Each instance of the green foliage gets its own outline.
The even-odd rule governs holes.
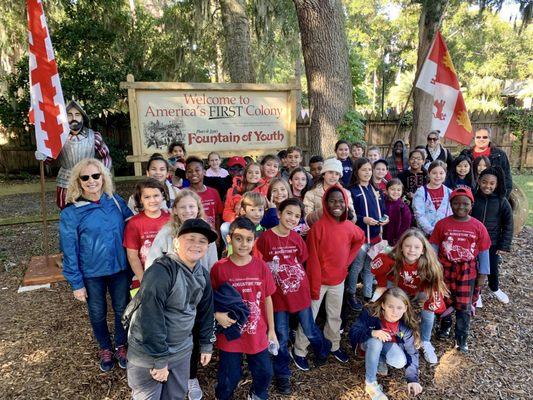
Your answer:
[[[110,152],[110,154],[112,161],[112,165],[115,175],[119,176],[123,175],[127,175],[131,167],[131,163],[127,163],[126,157],[129,151],[120,146],[118,142],[112,137],[106,137],[105,140]]]
[[[337,127],[337,131],[339,139],[348,141],[350,143],[365,143],[364,138],[365,134],[364,127],[364,122],[363,118],[361,114],[355,110],[350,110],[345,114],[343,123]]]
[[[528,132],[533,132],[533,112],[530,110],[519,108],[514,106],[510,106],[501,110],[499,114],[502,119],[502,124],[509,126],[511,131],[516,137],[520,139]]]

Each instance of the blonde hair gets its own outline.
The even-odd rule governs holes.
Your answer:
[[[110,171],[106,168],[102,162],[94,158],[86,158],[78,162],[72,169],[67,189],[66,199],[66,203],[75,203],[83,194],[83,190],[81,186],[80,179],[81,171],[85,168],[91,165],[96,167],[101,175],[102,179],[102,193],[106,193],[108,196],[113,197],[114,187]]]
[[[244,193],[241,200],[241,208],[245,211],[247,206],[256,207],[263,206],[261,207],[266,208],[267,204],[265,196],[264,196],[257,192],[249,192],[251,191]]]
[[[432,298],[433,292],[437,292],[443,296],[448,295],[449,292],[444,282],[442,267],[433,248],[422,232],[416,228],[411,228],[404,232],[392,250],[391,255],[395,261],[390,273],[394,274],[394,279],[395,285],[398,285],[400,274],[405,260],[402,249],[403,242],[410,237],[414,237],[421,241],[423,248],[423,252],[417,262],[417,269],[421,287],[428,296]]]
[[[386,290],[380,298],[375,302],[368,305],[369,313],[373,316],[381,319],[383,315],[383,310],[382,306],[386,301],[388,297],[393,297],[399,299],[404,303],[406,310],[401,319],[408,328],[412,331],[416,347],[420,346],[420,339],[419,324],[409,298],[407,294],[401,289],[397,287],[393,287]]]
[[[177,194],[172,207],[173,211],[171,214],[171,218],[167,224],[171,229],[171,236],[176,238],[180,228],[183,223],[178,216],[174,210],[177,206],[179,202],[183,199],[187,197],[191,197],[196,203],[198,207],[198,213],[196,218],[206,219],[206,215],[200,198],[196,193],[189,189],[181,189]]]

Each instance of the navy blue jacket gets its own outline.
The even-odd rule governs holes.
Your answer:
[[[217,325],[217,332],[222,332],[228,341],[238,339],[241,335],[241,329],[247,321],[249,316],[249,307],[244,303],[241,295],[233,286],[226,282],[219,287],[218,290],[214,291],[214,306],[215,312],[227,312],[229,317],[237,322],[227,328]]]
[[[405,375],[408,383],[414,382],[418,382],[419,356],[416,348],[412,330],[405,325],[401,320],[399,326],[399,331],[396,338],[397,343],[404,352],[407,360]],[[349,334],[350,344],[355,348],[356,344],[365,342],[372,337],[371,334],[372,330],[381,330],[381,322],[379,318],[370,315],[368,309],[365,308],[351,328]]]
[[[343,173],[340,181],[343,187],[347,188],[349,184],[353,171],[353,163],[350,157],[348,157],[348,158],[344,160],[340,160],[343,168]]]
[[[112,197],[104,193],[98,202],[92,202],[81,199],[63,209],[60,214],[59,230],[60,238],[60,248],[63,254],[63,275],[74,291],[84,287],[84,278],[107,276],[120,272],[128,268],[128,264],[125,250],[122,244],[125,224],[125,220],[133,215],[131,211],[121,197],[116,194]]]
[[[356,215],[356,223],[363,231],[367,240],[367,244],[372,239],[379,235],[381,231],[381,227],[379,225],[371,226],[364,223],[362,219],[366,216],[379,220],[380,216],[378,210],[378,205],[382,216],[386,213],[385,208],[384,201],[380,193],[370,184],[367,186],[357,185],[349,188],[351,194]],[[366,198],[368,207],[368,215],[366,212],[363,194]]]

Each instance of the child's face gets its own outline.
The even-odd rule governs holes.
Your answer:
[[[357,172],[359,179],[360,182],[364,183],[368,183],[372,177],[372,166],[370,163],[366,163],[361,166]]]
[[[380,155],[379,151],[375,150],[369,150],[368,153],[367,158],[373,163],[379,159],[381,155]]]
[[[414,236],[409,236],[403,241],[402,246],[402,253],[406,262],[410,264],[414,263],[420,258],[423,253],[424,249],[423,243],[419,239]]]
[[[395,322],[399,321],[407,310],[406,306],[402,300],[393,296],[389,295],[382,304],[383,316],[386,321],[391,322]]]
[[[482,176],[479,180],[479,186],[481,191],[486,195],[491,195],[495,190],[497,186],[497,177],[493,175],[487,174]]]
[[[288,180],[294,190],[300,192],[306,187],[307,183],[307,177],[305,173],[303,172],[298,172],[293,175],[292,179]]]
[[[245,205],[242,209],[244,213],[244,215],[248,218],[256,225],[260,223],[264,215],[264,206],[262,205]]]
[[[387,189],[387,193],[390,199],[394,201],[399,199],[402,195],[403,188],[402,185],[392,185]]]
[[[446,175],[444,168],[440,167],[434,167],[429,174],[429,178],[430,182],[434,185],[440,185],[444,182]]]
[[[174,239],[173,243],[176,254],[178,254],[180,258],[189,263],[195,263],[204,257],[207,251],[208,245],[208,241],[207,237],[199,233],[190,232],[182,235]]]
[[[204,174],[204,170],[203,165],[197,162],[192,162],[187,165],[186,170],[186,178],[193,184],[203,183]]]
[[[248,169],[246,173],[246,182],[254,184],[259,182],[261,178],[261,170],[259,166],[257,165],[253,165],[248,168]]]
[[[167,165],[164,161],[160,160],[156,160],[151,162],[149,169],[147,171],[147,176],[155,179],[162,183],[165,181],[168,174],[168,170]]]
[[[338,183],[341,176],[341,174],[335,171],[326,171],[324,174],[324,183],[329,186],[332,186]]]
[[[242,176],[244,173],[244,168],[240,165],[234,165],[228,168],[228,173],[233,177],[238,176]]]
[[[464,160],[463,159],[456,167],[456,172],[459,177],[464,178],[470,171],[470,165],[468,161]]]
[[[484,170],[488,168],[487,164],[486,163],[483,159],[481,159],[478,164],[477,167],[477,173],[478,175]]]
[[[144,210],[149,213],[154,213],[161,210],[163,196],[160,190],[155,188],[144,188],[141,193],[141,203]]]
[[[293,151],[287,155],[287,161],[288,167],[289,169],[293,169],[299,167],[302,160],[302,157],[299,151]]]
[[[196,218],[198,217],[199,210],[197,202],[190,196],[188,196],[183,198],[177,203],[173,209],[173,213],[178,217],[179,221],[183,222],[189,219]]]
[[[394,153],[397,156],[399,156],[403,154],[403,144],[401,142],[397,142],[393,147]]]
[[[419,152],[414,152],[409,159],[409,164],[412,170],[417,171],[421,169],[424,160],[422,156]]]
[[[185,154],[181,146],[174,146],[173,150],[172,148],[171,156],[180,159],[178,158],[183,158]]]
[[[275,160],[268,160],[263,166],[263,173],[266,179],[271,179],[277,176],[279,171],[279,163]]]
[[[382,179],[386,176],[388,171],[386,165],[381,162],[373,165],[373,175],[378,179]]]
[[[347,159],[349,156],[349,147],[348,145],[343,143],[339,145],[336,151],[336,156],[337,154],[338,159],[343,160]]]
[[[361,158],[363,155],[363,148],[357,146],[353,146],[351,150],[352,156],[353,158],[358,159],[356,158]]]
[[[466,196],[455,196],[451,201],[451,208],[454,216],[461,218],[466,218],[469,214],[472,208],[472,203],[470,199]]]
[[[326,203],[327,208],[330,214],[336,218],[340,218],[342,214],[346,211],[346,205],[343,194],[340,191],[336,190],[329,193]]]
[[[251,231],[246,229],[238,228],[233,232],[230,238],[230,242],[232,246],[234,254],[240,257],[244,257],[249,255],[252,251],[255,239],[255,234]]]
[[[221,161],[219,156],[216,154],[214,154],[210,156],[208,162],[210,167],[214,170],[218,170],[218,169],[220,166]]]
[[[270,201],[277,205],[281,203],[283,201],[287,199],[289,194],[285,186],[280,182],[278,182],[272,186],[271,193],[271,197]]]
[[[301,208],[297,206],[293,205],[288,205],[283,211],[280,215],[280,224],[286,229],[291,230],[298,225],[301,218]]]
[[[288,161],[287,156],[285,157],[280,159],[282,167],[287,168],[288,166]]]
[[[317,162],[315,162],[310,164],[309,166],[310,168],[310,172],[314,180],[318,180],[320,178],[321,172],[323,166],[323,162],[321,161]]]

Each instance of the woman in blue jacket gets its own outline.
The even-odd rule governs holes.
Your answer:
[[[60,247],[63,254],[63,274],[71,286],[76,299],[87,303],[88,311],[92,329],[100,348],[100,369],[104,372],[110,371],[114,366],[114,357],[122,368],[126,368],[127,358],[126,350],[127,334],[121,324],[121,317],[128,303],[130,278],[125,250],[122,245],[125,220],[133,215],[121,197],[113,193],[113,185],[109,170],[97,159],[83,159],[73,168],[67,191],[67,206],[61,211],[59,228],[60,238]],[[106,319],[107,311],[106,293],[110,294],[115,317],[115,343],[113,347]]]

